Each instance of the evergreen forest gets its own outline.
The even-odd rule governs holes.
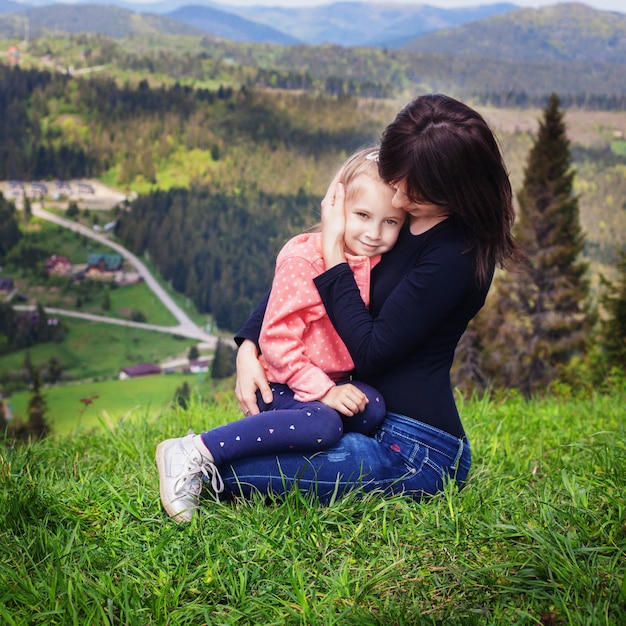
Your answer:
[[[197,40],[194,49],[184,37],[160,47],[141,39],[126,46],[101,36],[80,35],[66,38],[33,40],[29,45],[29,58],[56,59],[56,70],[25,63],[18,67],[0,66],[0,114],[5,122],[0,128],[0,179],[21,181],[95,178],[127,192],[128,200],[117,208],[115,237],[131,251],[150,260],[173,289],[189,298],[199,312],[212,315],[221,330],[235,332],[270,286],[275,255],[287,238],[316,223],[325,186],[344,156],[361,145],[376,143],[385,125],[412,94],[436,88],[432,81],[405,81],[410,52],[348,49],[337,47],[277,46]],[[526,80],[525,89],[505,95],[495,84],[489,92],[474,61],[456,59],[449,95],[462,97],[494,119],[509,116],[497,130],[516,191],[543,167],[543,157],[528,163],[544,106],[585,119],[594,131],[594,139],[569,141],[564,121],[558,142],[563,153],[561,175],[567,179],[566,201],[575,203],[571,262],[581,262],[579,277],[587,285],[577,296],[588,315],[581,332],[593,346],[600,340],[591,331],[600,298],[599,283],[615,288],[626,227],[626,144],[619,109],[623,107],[619,88],[608,78],[601,91],[597,86],[558,94]],[[471,389],[498,382],[513,387],[516,374],[505,376],[499,360],[511,360],[511,347],[525,344],[526,331],[504,322],[524,310],[514,297],[506,312],[493,305],[469,332],[459,351],[457,370]],[[526,391],[554,378],[572,358],[588,354],[586,342],[577,342],[558,356]],[[518,195],[523,217],[531,215],[530,205],[534,189]],[[444,78],[447,58],[420,65]],[[5,227],[4,256],[14,244],[16,227]],[[509,345],[508,353],[492,348],[497,338]],[[72,64],[73,71],[59,71],[59,59]],[[471,72],[484,87],[479,93],[469,78]],[[79,72],[104,63],[107,71]]]

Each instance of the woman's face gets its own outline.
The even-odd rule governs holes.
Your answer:
[[[392,201],[393,206],[403,210],[412,217],[438,217],[444,215],[445,213],[441,206],[428,202],[412,201],[407,194],[406,189],[406,181],[402,180],[391,186],[395,191]]]

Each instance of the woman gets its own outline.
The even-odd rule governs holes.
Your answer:
[[[410,216],[394,248],[385,254],[372,273],[369,311],[364,305],[343,252],[344,190],[338,178],[333,181],[322,203],[323,256],[327,270],[314,280],[333,324],[354,359],[356,376],[380,391],[387,405],[387,417],[372,437],[356,433],[346,433],[336,446],[316,454],[290,453],[244,459],[219,467],[227,498],[256,492],[281,494],[295,485],[303,491],[313,491],[323,502],[354,488],[404,494],[416,498],[439,491],[448,479],[463,485],[471,465],[470,447],[454,401],[449,375],[455,348],[467,325],[483,305],[496,267],[522,258],[511,233],[514,217],[510,181],[493,133],[480,115],[465,104],[443,95],[426,95],[411,101],[383,132],[379,154],[379,175],[396,190],[392,202]],[[262,302],[239,334],[237,397],[245,415],[258,412],[256,390],[267,403],[272,397],[259,361],[256,344],[264,310]],[[203,466],[181,452],[171,481],[178,480],[190,506],[196,506]]]

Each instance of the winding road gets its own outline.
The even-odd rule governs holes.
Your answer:
[[[140,259],[122,246],[110,240],[105,236],[95,232],[87,227],[43,210],[38,202],[31,205],[32,214],[36,216],[95,240],[113,249],[134,266],[146,284],[178,321],[178,325],[170,327],[147,324],[120,319],[46,307],[46,312],[53,314],[133,327],[178,335],[198,340],[213,348],[217,343],[217,336],[206,333],[194,323],[161,286]],[[26,307],[13,307],[17,308],[28,308]]]

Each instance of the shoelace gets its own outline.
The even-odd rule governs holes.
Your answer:
[[[197,455],[202,460],[198,461],[196,458],[190,459],[194,463],[178,480],[174,488],[174,492],[183,496],[187,493],[190,493],[196,497],[200,495],[202,488],[202,480],[198,480],[201,473],[211,484],[216,495],[220,493],[224,490],[224,483],[217,467],[214,463],[207,461],[198,451]]]
[[[203,462],[200,466],[202,473],[211,483],[211,485],[216,495],[220,493],[224,490],[224,484],[222,478],[216,465],[203,459]]]

